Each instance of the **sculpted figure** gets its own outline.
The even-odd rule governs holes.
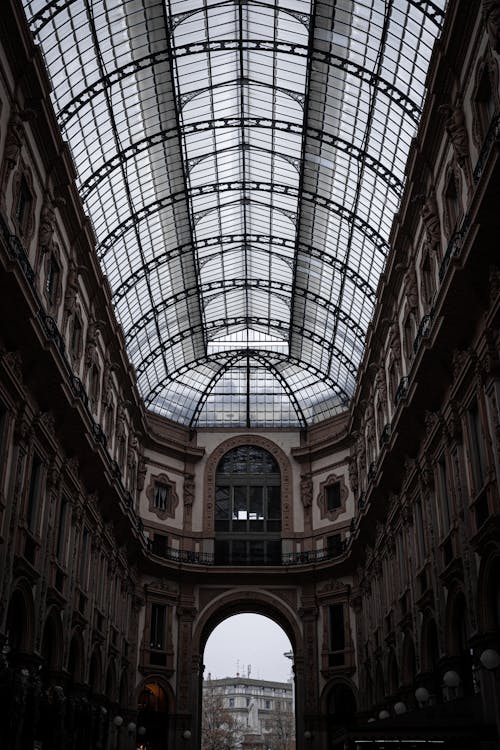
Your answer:
[[[500,0],[483,0],[483,15],[491,46],[496,53],[500,53]]]
[[[431,250],[434,250],[440,243],[441,235],[439,214],[438,211],[437,203],[434,191],[432,190],[427,196],[423,197],[423,201],[421,211],[422,218],[426,231],[426,236],[428,244]]]
[[[85,367],[88,369],[93,363],[96,357],[97,351],[97,342],[99,327],[98,321],[91,315],[88,325],[87,334],[85,354]]]
[[[439,111],[444,113],[446,119],[445,126],[453,146],[456,158],[459,165],[462,169],[466,168],[469,156],[469,148],[468,135],[465,124],[465,119],[461,101],[459,98],[454,106],[445,105],[439,106]]]
[[[304,508],[309,508],[312,504],[313,492],[313,488],[311,475],[308,473],[301,476],[300,491],[302,503]]]
[[[7,169],[10,171],[14,169],[17,163],[21,150],[23,142],[24,132],[21,118],[17,112],[14,112],[11,116],[7,130],[4,156]]]
[[[43,253],[48,252],[52,249],[54,240],[53,240],[55,228],[55,215],[53,203],[50,199],[46,199],[43,204],[41,211],[39,232],[38,235],[38,244]]]

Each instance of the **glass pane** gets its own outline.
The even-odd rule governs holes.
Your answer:
[[[268,519],[281,519],[281,504],[280,487],[276,486],[277,487],[272,486],[267,488],[268,506]]]
[[[256,487],[252,486],[249,488],[250,496],[249,519],[253,521],[263,520],[264,516],[263,489],[262,487]]]
[[[218,486],[216,489],[215,514],[215,519],[229,519],[229,487],[222,487]]]
[[[240,521],[247,520],[248,515],[247,500],[247,488],[237,486],[233,488],[233,515],[232,513],[233,520]]]

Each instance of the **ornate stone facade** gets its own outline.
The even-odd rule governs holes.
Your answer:
[[[411,164],[352,404],[342,416],[304,432],[260,430],[229,433],[191,430],[146,413],[96,255],[95,241],[76,190],[69,156],[50,109],[48,80],[14,0],[1,12],[10,36],[1,64],[24,73],[15,87],[8,69],[0,80],[0,287],[0,516],[0,687],[7,720],[2,730],[14,750],[40,743],[54,750],[108,748],[124,740],[111,720],[116,714],[144,729],[153,748],[199,748],[200,685],[203,651],[210,632],[225,616],[250,611],[267,615],[284,628],[293,646],[298,739],[313,750],[351,746],[356,739],[421,738],[430,731],[458,748],[476,746],[488,750],[498,741],[494,680],[483,664],[485,651],[500,648],[499,444],[500,440],[499,292],[497,195],[500,178],[498,132],[498,2],[453,3],[429,75],[430,91]],[[229,449],[246,444],[266,449],[278,463],[281,477],[281,565],[216,566],[213,558],[217,465]],[[43,291],[49,269],[47,257],[56,250],[59,277],[50,298]],[[33,196],[22,227],[12,210],[22,188]],[[155,509],[154,480],[172,488],[168,507]],[[487,129],[478,120],[485,90],[496,104]],[[328,510],[326,490],[339,481],[341,507]],[[41,88],[36,120],[30,115],[33,92],[29,80]],[[342,545],[332,553],[327,539],[340,536]],[[73,341],[75,319],[81,327],[81,339]],[[450,200],[461,206],[452,219]],[[147,544],[155,536],[166,544]]]

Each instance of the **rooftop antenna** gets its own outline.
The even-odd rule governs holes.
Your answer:
[[[237,663],[236,676],[239,676],[239,659],[237,659]]]
[[[248,664],[247,669],[247,677],[250,678],[251,672],[251,664]]]

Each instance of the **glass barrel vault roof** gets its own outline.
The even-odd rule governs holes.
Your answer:
[[[442,24],[445,0],[126,0],[23,0],[34,39],[41,45],[53,86],[53,105],[76,162],[79,189],[97,236],[99,257],[112,289],[114,303],[145,404],[154,411],[189,425],[306,426],[335,414],[351,397],[375,300],[375,292],[387,253],[390,227],[401,196],[407,154],[418,123],[431,49]]]

